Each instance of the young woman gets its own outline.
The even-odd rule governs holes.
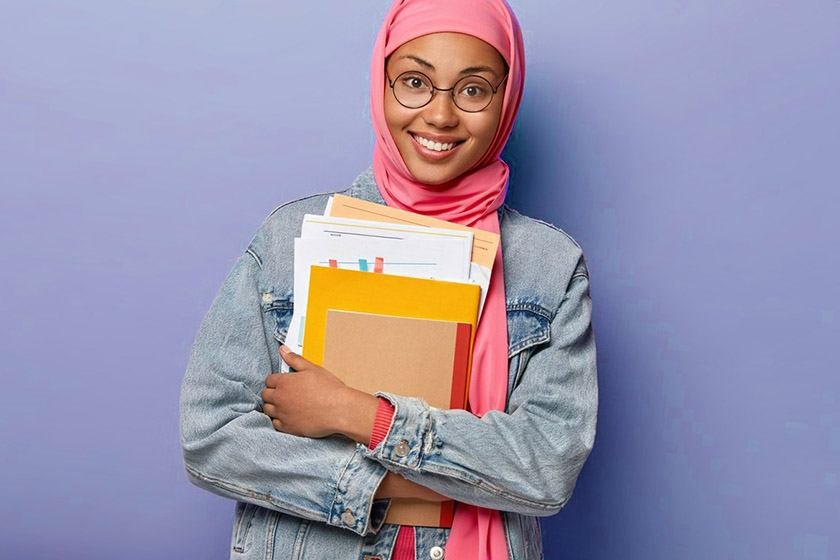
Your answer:
[[[470,411],[433,409],[417,398],[386,393],[371,395],[348,388],[331,373],[282,347],[293,309],[293,242],[305,213],[323,213],[329,193],[320,193],[279,206],[266,220],[225,281],[200,328],[184,381],[181,400],[182,440],[187,473],[196,485],[237,500],[230,558],[294,558],[344,560],[420,558],[470,560],[541,559],[538,517],[554,514],[567,502],[594,441],[597,403],[596,365],[587,272],[580,246],[558,228],[515,212],[504,204],[509,167],[499,158],[517,114],[524,78],[523,42],[517,20],[504,0],[396,0],[386,17],[373,50],[371,104],[376,139],[372,168],[361,174],[343,194],[499,233],[501,242],[476,337],[469,393]],[[458,502],[452,529],[401,527],[382,523],[391,497],[411,497],[435,501],[452,498]],[[281,357],[295,373],[279,374]]]

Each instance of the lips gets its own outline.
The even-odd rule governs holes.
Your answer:
[[[439,137],[428,137],[412,133],[408,133],[412,140],[412,145],[419,156],[428,161],[437,162],[448,158],[458,151],[464,141],[443,137],[446,142],[441,142]]]
[[[442,136],[426,134],[409,133],[417,143],[430,150],[438,152],[443,152],[448,151],[464,141],[462,140],[448,136]]]
[[[457,152],[463,141],[455,142],[438,142],[432,143],[429,139],[422,136],[417,136],[409,134],[414,151],[422,158],[427,161],[436,162],[447,159]],[[441,149],[434,149],[439,145]],[[444,147],[449,148],[444,150]]]

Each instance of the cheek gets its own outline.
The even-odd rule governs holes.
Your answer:
[[[495,140],[496,136],[499,132],[499,128],[501,124],[502,110],[502,99],[498,96],[494,99],[493,112],[489,114],[492,115],[488,126],[490,131],[489,135],[490,139],[488,143],[488,146]]]
[[[393,137],[398,132],[403,125],[404,118],[403,111],[404,108],[395,101],[390,93],[390,88],[386,87],[384,93],[384,115],[386,123]]]
[[[487,113],[489,114],[482,114],[482,118],[473,123],[471,132],[476,139],[478,145],[485,149],[491,145],[494,139],[499,125],[500,115]]]

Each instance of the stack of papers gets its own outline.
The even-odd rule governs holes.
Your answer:
[[[324,216],[306,215],[294,247],[294,315],[284,344],[307,359],[328,369],[350,386],[369,393],[380,391],[418,397],[437,408],[466,408],[474,339],[499,241],[496,234],[341,195],[331,197]],[[436,503],[417,500],[392,500],[385,522],[409,525],[451,527],[454,510],[453,502]]]

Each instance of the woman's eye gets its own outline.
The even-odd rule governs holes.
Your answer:
[[[484,87],[477,85],[468,85],[461,89],[461,95],[468,97],[477,97],[485,95],[487,93]]]
[[[422,89],[427,87],[424,81],[420,77],[414,76],[409,76],[404,78],[403,83],[410,89]]]

